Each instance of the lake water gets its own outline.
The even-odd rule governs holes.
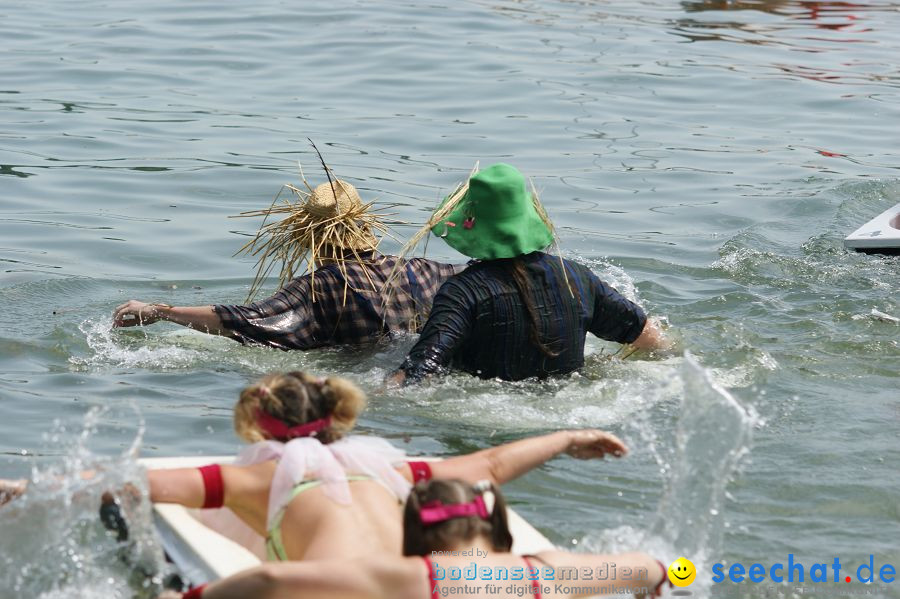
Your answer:
[[[900,4],[778,0],[403,2],[108,3],[88,1],[0,4],[0,476],[39,476],[46,494],[0,514],[0,597],[123,597],[128,571],[103,566],[110,542],[95,536],[94,502],[65,499],[81,484],[71,473],[92,461],[113,463],[122,478],[134,469],[129,450],[143,425],[142,456],[232,453],[237,447],[229,416],[239,388],[264,372],[288,368],[347,374],[372,394],[361,430],[390,438],[412,453],[453,454],[563,427],[605,427],[627,438],[633,451],[626,460],[588,463],[562,458],[506,487],[514,506],[561,547],[601,550],[641,547],[670,560],[684,554],[700,567],[695,597],[798,597],[800,584],[703,584],[713,563],[831,562],[838,556],[849,574],[868,559],[900,566],[900,363],[899,324],[871,313],[900,317],[900,261],[844,251],[841,239],[856,227],[899,201]],[[587,368],[572,377],[541,383],[489,383],[458,374],[386,396],[376,392],[382,377],[400,362],[412,338],[367,349],[284,353],[183,332],[170,325],[111,332],[112,308],[130,298],[186,305],[242,301],[254,274],[252,259],[231,257],[259,223],[228,216],[267,206],[283,183],[298,183],[298,160],[314,183],[322,179],[307,137],[315,141],[336,173],[357,185],[365,199],[398,204],[398,218],[420,223],[441,197],[479,163],[511,162],[533,178],[557,227],[563,254],[583,262],[670,325],[688,357],[607,359],[611,346],[589,339]],[[875,597],[900,597],[900,582],[866,586]],[[437,239],[427,248],[431,257],[463,260]],[[863,588],[843,583],[819,585],[821,593]],[[144,524],[144,553],[154,554],[153,541]],[[64,485],[47,481],[47,472],[63,473]]]

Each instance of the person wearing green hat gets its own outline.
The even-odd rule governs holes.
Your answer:
[[[388,378],[389,383],[415,382],[424,377],[453,367],[481,377],[515,380],[569,373],[583,366],[585,337],[588,331],[600,338],[650,350],[668,348],[669,342],[658,327],[639,306],[627,299],[581,264],[543,252],[554,240],[552,226],[535,194],[528,192],[524,176],[514,167],[500,163],[480,171],[448,196],[430,219],[421,235],[429,229],[458,251],[474,259],[466,270],[447,279],[436,294],[430,314],[419,339],[399,368]]]

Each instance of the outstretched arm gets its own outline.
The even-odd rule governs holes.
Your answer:
[[[474,308],[472,296],[450,278],[440,289],[434,298],[430,315],[417,342],[399,368],[386,378],[385,383],[388,387],[418,382],[423,378],[435,374],[448,367],[454,355],[470,334],[474,323]]]
[[[25,479],[18,479],[14,480],[10,479],[0,479],[0,506],[1,506],[18,497],[26,491],[28,481]]]
[[[600,430],[589,429],[564,431],[529,438],[486,449],[470,454],[432,463],[431,470],[434,478],[458,478],[472,483],[485,479],[501,486],[564,452],[579,459],[602,458],[607,455],[618,457],[628,454],[626,445],[614,435]],[[410,469],[406,467],[403,474],[412,481]]]
[[[613,288],[602,281],[592,273],[588,271],[588,278],[593,299],[593,314],[589,329],[591,333],[600,338],[621,343],[630,343],[636,348],[648,350],[669,350],[672,344],[662,331],[658,322],[648,317],[642,308],[626,298]]]
[[[136,300],[131,300],[115,308],[113,327],[145,326],[161,320],[171,322],[199,330],[206,333],[230,337],[233,333],[224,327],[221,319],[211,306],[185,307],[179,307],[156,303],[147,303]]]
[[[663,583],[668,579],[665,566],[648,554],[637,552],[604,555],[592,554],[577,554],[560,551],[546,551],[536,555],[553,568],[558,573],[564,568],[599,570],[605,572],[608,577],[603,580],[604,585],[613,585],[618,593],[632,593],[637,597],[658,597]],[[573,597],[593,595],[594,585],[586,584],[584,585],[572,585]]]
[[[269,489],[275,465],[273,461],[247,466],[222,465],[218,467],[221,478],[219,489],[212,489],[217,485],[210,486],[199,468],[180,468],[147,470],[150,500],[155,503],[175,503],[192,508],[225,506],[231,509],[255,531],[265,534],[265,528]],[[208,493],[218,493],[217,501],[212,501]]]
[[[672,348],[672,341],[666,336],[657,322],[648,317],[640,335],[633,341],[631,345],[639,349],[652,350],[668,350]]]
[[[211,583],[193,597],[208,599],[318,599],[326,597],[339,597],[412,599],[428,596],[427,571],[421,559],[406,559],[392,558],[377,560],[361,560],[350,563],[346,560],[332,560],[313,562],[291,562],[269,563],[236,574],[224,579]],[[158,599],[178,599],[184,596],[178,593],[169,592],[162,595]]]
[[[205,495],[203,480],[197,468],[170,469],[148,470],[148,483],[151,502],[176,503],[189,507],[200,507],[204,503]],[[20,496],[26,492],[28,485],[28,479],[11,480],[7,479],[0,479],[0,506]],[[95,475],[94,471],[85,471],[80,474],[83,479],[90,479]]]
[[[265,462],[249,466],[239,466],[223,465],[219,467],[221,478],[218,488],[220,505],[229,507],[250,526],[256,530],[264,532],[269,488],[274,468],[274,462]],[[208,500],[207,494],[209,490],[200,469],[192,468],[155,469],[147,471],[150,500],[155,503],[175,503],[192,508],[204,507]],[[0,479],[0,506],[25,493],[28,480],[12,480]],[[123,489],[117,492],[139,497],[139,491],[130,483],[126,483]],[[81,477],[89,480],[95,475],[95,471],[83,471]]]

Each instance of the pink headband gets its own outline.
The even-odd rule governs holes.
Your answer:
[[[332,420],[330,415],[323,418],[300,425],[292,427],[288,427],[284,422],[274,417],[260,409],[256,410],[257,425],[275,439],[291,439],[312,436],[321,431],[331,426]]]
[[[466,517],[476,515],[485,520],[489,519],[489,514],[483,499],[479,494],[471,502],[459,504],[444,505],[438,500],[430,502],[422,507],[420,511],[420,518],[423,525],[430,525],[442,522],[453,518],[462,517]]]

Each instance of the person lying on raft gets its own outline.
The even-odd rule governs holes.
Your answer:
[[[634,302],[629,301],[582,264],[543,252],[554,242],[553,228],[536,195],[527,191],[525,177],[514,167],[500,163],[478,172],[446,198],[414,240],[422,237],[429,229],[462,254],[475,259],[464,271],[449,278],[436,294],[430,314],[419,338],[400,367],[388,379],[389,385],[420,381],[423,377],[454,368],[485,378],[512,380],[569,373],[583,366],[586,334],[648,350],[668,349],[670,344],[656,323]]]
[[[148,472],[150,499],[155,502],[177,503],[194,508],[228,508],[255,533],[260,546],[265,538],[265,551],[253,546],[258,555],[264,554],[271,560],[356,557],[373,552],[401,555],[401,501],[407,496],[412,482],[437,477],[451,477],[474,481],[484,478],[501,485],[564,452],[581,459],[626,454],[627,448],[616,436],[595,430],[557,432],[435,462],[408,461],[404,453],[381,438],[348,435],[365,403],[365,395],[351,382],[335,377],[321,379],[299,372],[269,375],[243,390],[234,412],[236,434],[252,444],[242,452],[235,465],[210,465],[206,467],[152,470]]]
[[[231,338],[245,344],[263,345],[284,350],[306,350],[320,347],[370,342],[393,332],[418,332],[426,319],[435,293],[444,281],[465,267],[419,258],[405,260],[379,253],[377,249],[386,227],[362,200],[354,186],[339,179],[319,185],[308,193],[289,186],[304,202],[291,205],[291,214],[280,223],[267,224],[255,238],[271,240],[249,248],[252,253],[262,250],[263,258],[257,278],[251,289],[251,297],[268,271],[264,260],[289,255],[282,268],[280,288],[272,297],[246,305],[214,305],[185,307],[131,300],[116,307],[113,316],[113,327],[145,326],[160,321],[168,321],[207,333]],[[293,277],[297,260],[307,263],[307,274]],[[267,251],[278,245],[277,251]]]
[[[419,483],[411,492],[404,508],[403,527],[403,558],[386,556],[373,551],[363,558],[263,565],[184,593],[166,592],[158,599],[289,599],[336,597],[353,597],[357,599],[431,599],[452,595],[471,599],[544,598],[567,598],[599,594],[608,595],[630,593],[640,596],[659,596],[666,577],[666,567],[650,556],[640,552],[606,555],[569,553],[564,551],[545,551],[527,557],[511,554],[512,540],[504,498],[493,484],[483,481],[474,486],[462,480],[433,480]],[[475,581],[452,572],[470,571],[473,565],[477,568]],[[562,571],[578,572],[578,580],[562,578]],[[583,579],[585,571],[590,571],[591,579]]]

